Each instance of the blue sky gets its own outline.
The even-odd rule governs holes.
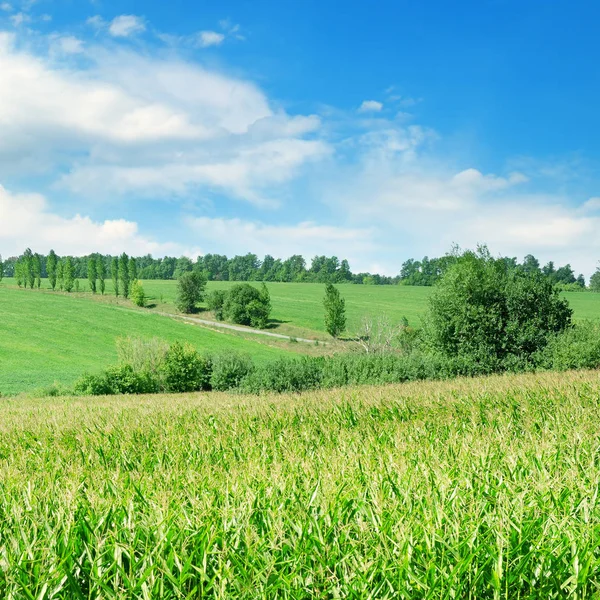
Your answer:
[[[487,242],[492,252],[521,257],[531,251],[543,261],[569,262],[589,277],[600,257],[599,98],[597,27],[600,5],[594,2],[483,0],[475,2],[344,2],[205,1],[135,2],[96,0],[0,0],[0,253],[10,256],[28,246],[40,252],[78,253],[127,251],[135,254],[268,253],[278,256],[332,254],[349,259],[354,269],[396,274],[405,258],[443,254],[455,242],[466,248]]]

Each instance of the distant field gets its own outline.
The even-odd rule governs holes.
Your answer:
[[[250,353],[256,361],[271,359],[286,352],[267,346],[259,339],[254,341],[188,324],[166,317],[155,315],[150,312],[131,309],[100,302],[93,302],[85,298],[10,288],[0,285],[0,394],[14,393],[48,385],[56,381],[65,384],[70,384],[85,371],[96,371],[116,362],[115,339],[124,335],[156,337],[169,341],[188,341],[200,349],[213,352],[228,348]]]
[[[598,598],[600,575],[598,548],[600,517],[598,442],[600,379],[597,372],[511,376],[336,391],[290,396],[244,397],[221,394],[154,397],[0,399],[0,597],[67,600],[75,598],[371,598],[375,599],[418,598]]]

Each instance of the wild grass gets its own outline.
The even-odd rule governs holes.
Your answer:
[[[81,399],[0,400],[0,597],[13,599],[134,598],[597,598],[600,591],[600,379],[598,371],[482,378],[280,396],[230,396],[225,394]]]

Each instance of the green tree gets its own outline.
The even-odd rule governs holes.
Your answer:
[[[64,289],[64,262],[62,259],[57,262],[57,282],[58,286],[61,291]]]
[[[128,267],[128,272],[129,282],[133,282],[138,279],[138,274],[137,263],[134,257],[129,258]]]
[[[226,295],[224,300],[222,313],[224,318],[234,323],[253,327],[264,328],[268,323],[271,308],[269,295],[265,285],[261,291],[250,284],[245,283],[233,286]]]
[[[201,273],[197,271],[189,271],[181,273],[177,281],[177,286],[176,307],[182,312],[188,314],[197,311],[197,304],[202,301],[207,281],[205,276]]]
[[[111,262],[111,274],[115,296],[118,297],[119,295],[119,259],[116,257],[114,257]]]
[[[41,287],[41,277],[42,269],[41,256],[37,253],[35,253],[32,260],[34,277],[35,279],[35,284],[38,289]]]
[[[323,302],[325,310],[325,327],[327,331],[332,337],[337,338],[346,328],[345,300],[341,296],[339,290],[329,282],[326,286],[326,294]]]
[[[4,276],[4,264],[2,259],[2,255],[0,255],[0,281],[1,283]]]
[[[15,264],[15,269],[14,274],[17,284],[19,288],[23,286],[24,282],[24,264],[22,259],[18,259]]]
[[[63,268],[64,290],[67,292],[72,292],[75,285],[75,275],[73,261],[69,255],[64,261]]]
[[[96,262],[98,281],[100,293],[103,295],[105,294],[106,282],[105,284],[106,274],[106,266],[104,258],[102,255],[98,255]]]
[[[119,259],[118,268],[119,278],[121,285],[122,294],[125,299],[129,297],[130,282],[129,275],[129,258],[127,254],[123,253]]]
[[[589,284],[590,290],[594,291],[595,292],[600,292],[600,262],[595,273],[591,276]]]
[[[26,288],[29,284],[29,288],[33,289],[35,281],[34,264],[33,254],[31,249],[27,248],[23,255],[23,273],[24,285]]]
[[[57,256],[54,250],[50,250],[47,260],[47,273],[51,289],[55,290],[57,282]]]
[[[87,271],[89,286],[92,293],[95,294],[97,290],[96,282],[97,280],[97,261],[95,255],[90,255],[88,259],[87,266]]]
[[[570,325],[572,313],[567,301],[562,299],[551,278],[552,269],[545,274],[509,268],[504,260],[493,258],[484,245],[475,252],[466,251],[441,279],[430,299],[429,313],[425,323],[425,341],[431,349],[449,357],[464,359],[470,366],[470,372],[489,372],[519,365],[532,359],[534,354],[544,348],[552,335],[562,331]]]
[[[134,304],[139,307],[144,307],[146,303],[146,297],[144,289],[142,283],[137,279],[132,282],[131,288],[131,298]]]

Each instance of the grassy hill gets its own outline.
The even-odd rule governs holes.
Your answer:
[[[597,535],[600,528],[598,437],[600,382],[597,372],[497,377],[271,397],[245,397],[220,394],[155,397],[11,399],[0,399],[0,479],[2,483],[2,518],[0,522],[0,598],[89,598],[93,597],[136,598],[528,598],[596,598],[600,576]]]
[[[252,340],[199,327],[141,310],[99,302],[93,302],[86,298],[10,288],[0,285],[0,393],[7,394],[24,391],[58,382],[69,385],[85,371],[96,371],[116,362],[115,339],[120,336],[156,337],[169,341],[188,341],[200,349],[213,352],[227,348],[249,353],[258,361],[271,359],[286,353],[284,349],[273,348],[260,339]]]

